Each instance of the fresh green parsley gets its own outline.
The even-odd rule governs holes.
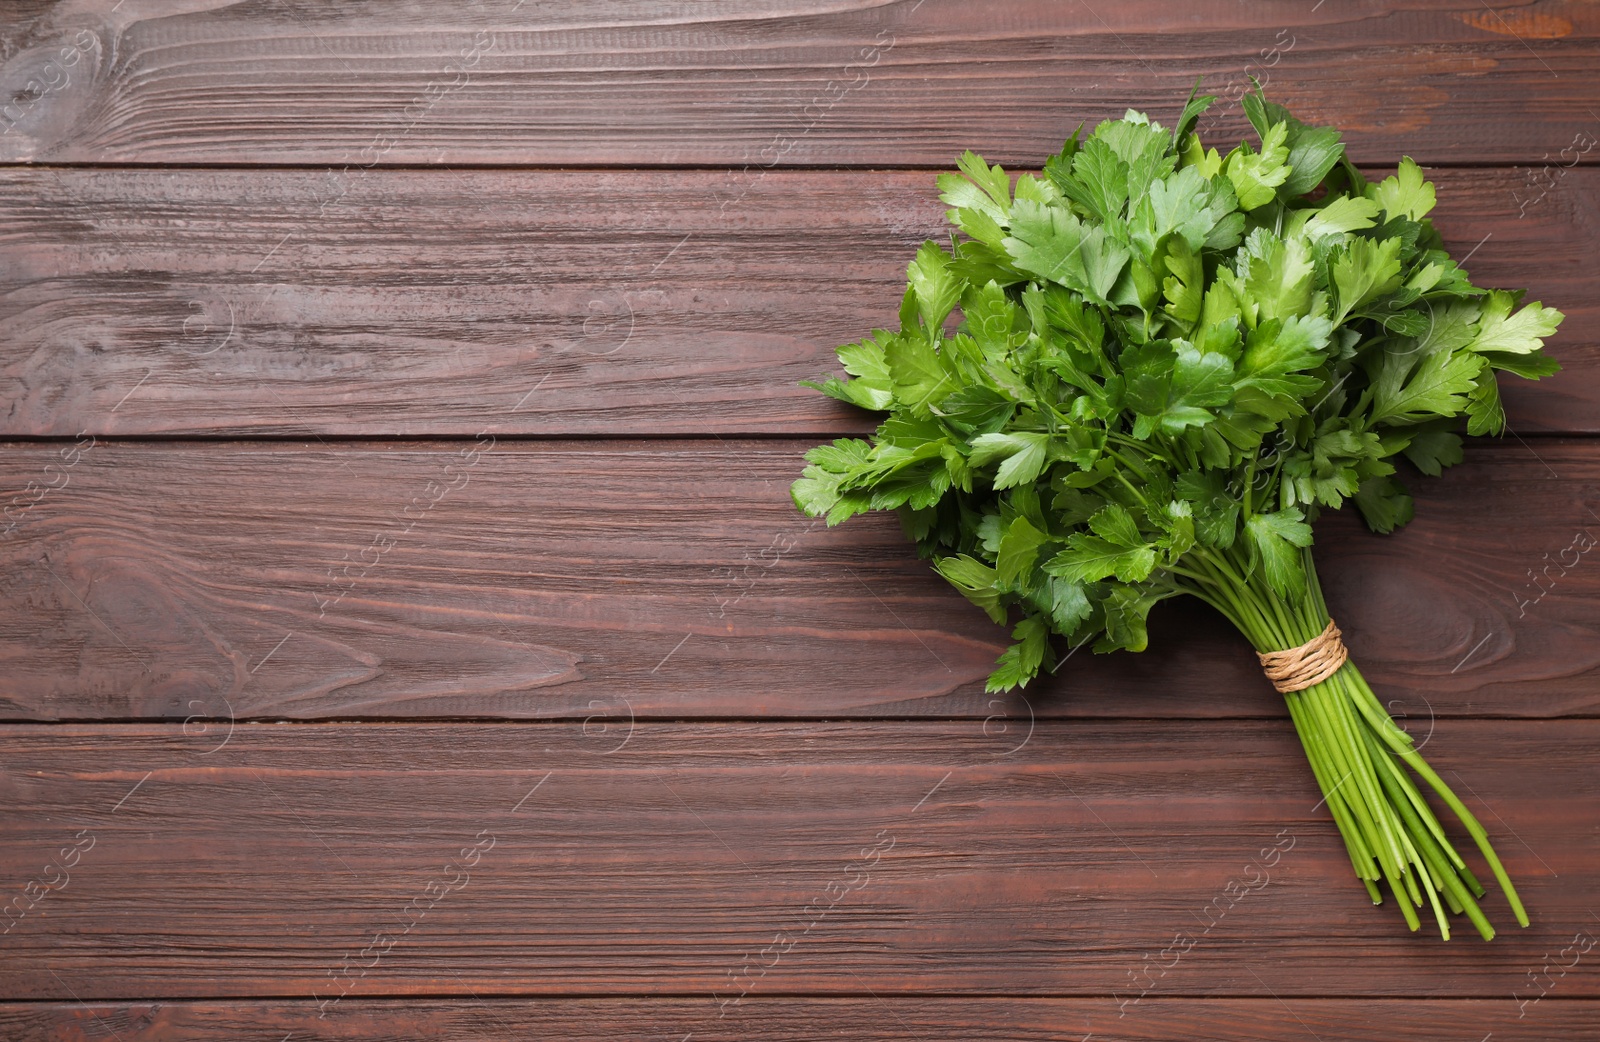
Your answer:
[[[987,684],[995,693],[1021,687],[1058,661],[1058,640],[1102,652],[1145,649],[1150,608],[1171,596],[1194,595],[1227,616],[1261,653],[1302,646],[1330,622],[1310,553],[1317,514],[1352,503],[1372,529],[1386,534],[1413,516],[1395,458],[1430,476],[1462,459],[1462,434],[1498,434],[1505,427],[1495,371],[1536,379],[1559,368],[1541,350],[1563,315],[1515,292],[1480,289],[1448,254],[1428,217],[1436,192],[1412,159],[1373,185],[1347,160],[1336,129],[1306,126],[1257,92],[1243,100],[1259,139],[1219,155],[1192,131],[1213,97],[1191,97],[1171,132],[1136,111],[1074,136],[1036,174],[1011,175],[969,151],[937,182],[955,230],[948,245],[925,242],[910,265],[898,325],[837,349],[845,374],[807,385],[861,408],[889,414],[871,440],[845,439],[812,450],[792,496],[801,510],[835,524],[864,511],[896,509],[918,550],[953,586],[1013,635]],[[1523,926],[1529,920],[1480,825],[1415,750],[1349,661],[1327,680],[1284,696],[1330,810],[1375,903],[1385,882],[1414,931],[1425,898],[1447,939],[1449,912],[1466,913],[1485,939],[1494,934],[1476,899],[1485,893],[1450,843],[1412,773],[1451,808],[1478,844]]]

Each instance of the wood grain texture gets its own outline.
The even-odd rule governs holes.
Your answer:
[[[917,1042],[934,1038],[950,1042],[1081,1042],[1277,1042],[1302,1038],[1336,1042],[1461,1042],[1491,1028],[1493,1037],[1504,1042],[1550,1042],[1552,1038],[1582,1039],[1600,1017],[1600,1002],[1547,1000],[1520,1021],[1511,1000],[1235,999],[1149,999],[1137,1017],[1120,1018],[1104,999],[881,997],[852,998],[779,997],[749,1001],[738,1021],[707,1027],[707,999],[422,1000],[348,1001],[321,1021],[312,1003],[272,1001],[0,1004],[0,1027],[13,1042],[98,1042],[112,1032],[124,1042],[283,1042],[286,1035],[296,1042],[385,1042],[395,1039],[426,1039],[430,1042],[501,1042],[509,1037],[604,1042],[620,1038],[734,1040],[758,1038],[784,1042],[812,1042],[820,1038]]]
[[[833,530],[798,514],[787,495],[808,442],[484,442],[464,446],[383,442],[360,445],[100,443],[78,450],[36,443],[9,447],[0,474],[17,525],[0,545],[0,650],[5,677],[0,708],[8,719],[697,716],[992,716],[990,731],[1015,734],[1033,716],[1280,716],[1283,711],[1243,640],[1201,606],[1161,605],[1147,655],[1077,656],[1023,698],[990,699],[981,688],[1006,635],[919,562],[891,516],[861,517]],[[1435,480],[1415,479],[1418,520],[1389,538],[1368,534],[1353,516],[1330,515],[1319,524],[1318,561],[1333,611],[1367,677],[1416,728],[1442,715],[1592,716],[1600,705],[1600,566],[1588,550],[1600,536],[1600,445],[1583,439],[1474,444],[1467,462]]]
[[[261,0],[17,0],[0,5],[0,1038],[28,1042],[578,1039],[956,1039],[1533,1042],[1600,1037],[1600,563],[1600,438],[1600,393],[1599,5],[1581,0],[1057,4],[1040,0],[600,0],[590,3]],[[805,448],[872,420],[796,385],[834,367],[832,347],[891,321],[914,245],[947,234],[932,175],[969,146],[1012,169],[1034,166],[1075,126],[1141,107],[1167,123],[1198,74],[1227,99],[1203,129],[1218,143],[1246,133],[1236,99],[1251,74],[1304,119],[1340,126],[1357,161],[1392,166],[1403,153],[1435,168],[1440,232],[1481,284],[1520,287],[1569,315],[1551,351],[1567,368],[1542,384],[1502,381],[1513,431],[1437,481],[1414,480],[1419,520],[1386,540],[1337,515],[1318,523],[1318,558],[1333,611],[1373,686],[1490,829],[1534,918],[1522,931],[1493,894],[1494,943],[1411,934],[1357,885],[1293,731],[1243,640],[1200,605],[1161,605],[1147,655],[1077,656],[1023,698],[981,690],[1005,634],[928,571],[887,516],[827,529],[797,515],[786,495]]]
[[[624,744],[574,724],[237,726],[224,746],[169,726],[11,726],[1,732],[1,875],[11,902],[36,878],[38,897],[0,941],[0,967],[12,999],[91,1000],[256,996],[331,1001],[407,995],[671,995],[697,998],[717,1026],[711,992],[728,1001],[797,994],[1099,996],[1106,1018],[1175,996],[1477,998],[1537,995],[1527,977],[1580,933],[1600,934],[1600,780],[1592,768],[1600,721],[1442,721],[1428,757],[1483,815],[1536,923],[1518,930],[1497,895],[1485,907],[1505,927],[1492,944],[1407,934],[1394,907],[1374,907],[1356,881],[1286,722],[1045,722],[1020,749],[996,748],[973,721],[641,724]],[[1600,995],[1592,954],[1568,953],[1539,1006]]]
[[[307,171],[10,171],[0,174],[0,434],[474,435],[482,431],[620,436],[671,433],[824,433],[870,429],[872,418],[797,385],[838,368],[832,348],[892,322],[915,243],[948,234],[930,173],[775,172],[754,184],[739,206],[722,208],[717,174],[694,172],[480,172],[381,171],[350,180]],[[1510,422],[1519,431],[1600,432],[1600,276],[1590,254],[1600,231],[1600,172],[1579,167],[1559,174],[1536,170],[1437,170],[1440,232],[1482,285],[1522,287],[1569,316],[1550,348],[1567,369],[1544,382],[1504,378]]]
[[[0,80],[10,101],[0,159],[64,163],[192,163],[658,165],[943,165],[964,147],[979,146],[996,162],[1038,162],[1078,121],[1118,117],[1130,104],[1169,119],[1198,76],[1233,97],[1255,76],[1305,117],[1343,127],[1363,160],[1529,162],[1595,130],[1600,93],[1593,76],[1600,16],[1582,0],[1498,7],[1460,2],[1309,5],[1205,0],[1178,8],[1152,0],[1123,4],[912,2],[600,3],[565,9],[505,0],[480,0],[442,10],[421,0],[329,6],[298,0],[251,4],[198,0],[162,4],[97,1],[48,8],[12,7]],[[1233,134],[1243,125],[1235,104],[1224,129]]]

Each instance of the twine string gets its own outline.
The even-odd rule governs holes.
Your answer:
[[[1323,631],[1315,638],[1297,647],[1257,654],[1264,672],[1280,693],[1287,694],[1306,689],[1331,677],[1348,659],[1347,649],[1340,639],[1341,631],[1331,619]]]

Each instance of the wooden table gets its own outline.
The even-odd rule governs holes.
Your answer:
[[[1600,931],[1600,563],[1570,549],[1600,536],[1600,173],[1600,9],[1589,3],[957,2],[314,3],[309,0],[21,0],[4,5],[0,79],[0,482],[10,527],[0,545],[0,897],[0,1037],[10,1040],[745,1039],[1600,1039],[1600,952],[1565,954]],[[1378,171],[1411,154],[1439,184],[1438,228],[1480,284],[1521,286],[1564,311],[1557,379],[1506,387],[1512,435],[1469,445],[1465,464],[1418,486],[1417,521],[1385,539],[1338,515],[1320,524],[1317,549],[1335,613],[1370,680],[1489,826],[1534,916],[1520,931],[1495,895],[1496,941],[1411,935],[1356,884],[1283,709],[1238,636],[1197,606],[1162,606],[1147,655],[1081,656],[1025,697],[988,698],[981,682],[1006,635],[918,563],[890,517],[826,529],[796,514],[786,494],[806,447],[871,421],[796,385],[832,367],[831,347],[891,321],[914,244],[946,233],[932,178],[969,145],[1013,169],[1036,166],[1074,126],[1140,108],[1168,122],[1197,74],[1225,98],[1206,134],[1221,142],[1245,131],[1236,100],[1250,74],[1305,119],[1342,126],[1353,158]]]

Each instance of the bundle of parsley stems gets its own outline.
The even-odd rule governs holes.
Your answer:
[[[1482,826],[1417,751],[1347,656],[1323,596],[1310,551],[1317,513],[1353,502],[1372,530],[1385,533],[1410,520],[1414,506],[1391,461],[1399,457],[1427,476],[1461,460],[1461,434],[1498,433],[1505,427],[1495,372],[1537,379],[1559,368],[1541,350],[1563,316],[1515,293],[1474,287],[1427,220],[1435,192],[1412,161],[1373,185],[1345,158],[1337,130],[1304,125],[1256,92],[1242,102],[1260,140],[1218,155],[1192,129],[1213,98],[1191,96],[1171,134],[1136,111],[1069,140],[1038,175],[1010,176],[970,152],[938,183],[960,238],[923,245],[910,267],[897,330],[882,329],[837,351],[848,376],[808,385],[856,406],[890,414],[870,441],[847,438],[813,449],[792,494],[803,511],[835,524],[865,510],[895,509],[923,558],[1014,636],[988,683],[990,692],[1018,688],[1058,661],[1052,634],[1099,652],[1145,649],[1150,607],[1171,596],[1194,595],[1224,614],[1249,640],[1281,693],[1357,875],[1376,904],[1388,888],[1413,931],[1425,900],[1446,940],[1450,913],[1465,913],[1485,940],[1495,933],[1477,901],[1486,893],[1453,845],[1423,789],[1442,799],[1482,852],[1520,925],[1529,919]]]
[[[1440,891],[1452,913],[1465,912],[1486,941],[1495,931],[1476,901],[1485,892],[1445,834],[1435,814],[1400,764],[1409,765],[1441,798],[1467,829],[1502,887],[1520,926],[1530,924],[1525,910],[1481,824],[1413,746],[1412,737],[1394,722],[1354,663],[1347,659],[1331,677],[1284,698],[1328,807],[1346,843],[1354,869],[1376,905],[1382,901],[1378,881],[1386,880],[1411,931],[1421,925],[1413,908],[1422,906],[1418,883],[1426,893],[1443,938],[1450,939],[1449,925],[1439,901]],[[1309,596],[1292,603],[1240,580],[1243,569],[1223,555],[1203,561],[1176,582],[1175,587],[1206,601],[1231,620],[1259,652],[1304,645],[1323,631],[1330,619],[1307,547],[1302,551]]]

